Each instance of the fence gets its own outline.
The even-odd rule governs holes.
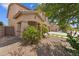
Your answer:
[[[4,27],[0,26],[0,38],[4,36]]]
[[[5,27],[4,28],[4,33],[5,31],[4,35],[7,36],[14,36],[15,35],[14,28],[12,27],[7,26]]]
[[[14,28],[13,27],[5,26],[3,27],[2,25],[0,28],[0,38],[4,36],[14,36],[15,35]]]

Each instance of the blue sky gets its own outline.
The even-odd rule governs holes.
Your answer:
[[[8,25],[7,12],[9,3],[4,4],[6,3],[0,3],[0,21],[3,22],[3,23],[6,27]],[[20,4],[30,9],[34,10],[38,5],[37,3],[22,3]]]

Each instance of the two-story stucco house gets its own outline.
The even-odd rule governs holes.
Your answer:
[[[40,13],[35,10],[32,10],[28,9],[28,8],[16,3],[11,3],[8,8],[8,12],[7,16],[9,21],[9,26],[10,26],[14,27],[15,31],[15,35],[17,36],[21,35],[25,28],[29,25],[33,25],[38,27],[38,24],[39,26],[41,22],[42,23],[48,26],[48,23],[47,18],[43,12],[40,12]]]

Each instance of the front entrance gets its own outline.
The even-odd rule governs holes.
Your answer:
[[[24,31],[24,28],[25,30],[28,25],[29,25],[33,26],[39,30],[39,26],[40,24],[38,22],[32,21],[25,22],[21,21],[23,22],[18,22],[17,25],[17,33],[16,31],[17,36],[21,36],[20,37],[22,36],[22,32]]]
[[[21,22],[18,22],[17,25],[17,36],[20,36],[21,34]]]

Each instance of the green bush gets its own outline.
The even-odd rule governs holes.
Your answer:
[[[78,39],[79,41],[78,37],[74,37],[68,34],[68,40],[67,38],[68,41],[74,49],[79,50],[79,44]]]
[[[23,33],[23,36],[22,36],[25,41],[30,44],[33,44],[38,42],[40,38],[40,32],[33,26],[28,26]]]

